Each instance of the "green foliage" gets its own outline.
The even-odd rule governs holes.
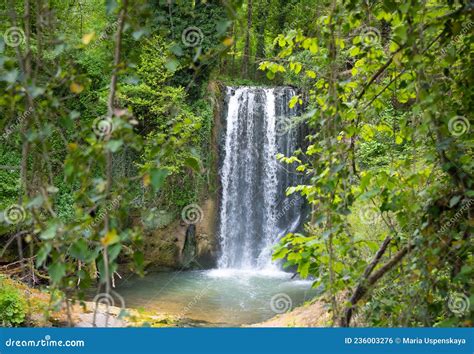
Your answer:
[[[19,290],[14,287],[10,285],[6,284],[4,279],[0,277],[0,324],[4,327],[16,327],[21,325],[25,321],[26,313],[26,303],[24,299]]]
[[[158,2],[153,5],[154,14],[157,21],[156,32],[170,44],[169,51],[166,56],[167,67],[173,74],[171,81],[173,85],[187,88],[189,99],[199,99],[201,91],[207,81],[212,70],[218,63],[220,56],[227,51],[228,45],[225,41],[227,30],[232,23],[228,14],[233,12],[233,7],[231,3],[227,9],[216,1],[199,1],[195,2],[181,1],[170,6],[164,2]],[[186,37],[187,33],[194,33],[189,37],[191,45],[186,45]]]
[[[17,202],[19,190],[20,189],[19,182],[19,171],[17,167],[20,161],[20,156],[16,153],[12,153],[5,148],[3,144],[0,148],[0,165],[7,166],[11,166],[11,169],[6,168],[4,169],[0,169],[0,189],[2,192],[2,197],[0,203],[0,208],[6,208],[11,205]]]
[[[48,272],[53,298],[63,300],[68,289],[72,298],[82,298],[99,273],[99,286],[108,285],[120,262],[129,262],[139,274],[143,269],[142,236],[152,227],[162,227],[179,214],[181,208],[198,200],[216,184],[212,179],[215,164],[211,142],[213,115],[211,104],[205,98],[210,76],[233,85],[290,84],[300,87],[303,94],[291,100],[291,105],[306,103],[311,108],[305,147],[291,156],[278,158],[306,175],[305,184],[291,187],[287,193],[301,193],[313,209],[305,231],[285,236],[275,250],[274,259],[282,259],[329,294],[334,324],[348,325],[348,312],[360,310],[367,324],[382,326],[473,326],[470,312],[456,313],[448,306],[453,294],[473,294],[473,256],[469,236],[472,232],[473,166],[471,124],[473,97],[472,37],[469,6],[461,2],[397,3],[391,0],[362,4],[356,1],[269,0],[261,1],[233,1],[226,8],[217,1],[159,2],[136,1],[125,10],[116,1],[70,3],[52,2],[48,10],[27,4],[37,16],[23,16],[25,4],[18,2],[1,25],[1,33],[14,24],[27,29],[28,40],[13,48],[0,39],[0,108],[2,132],[13,130],[2,142],[0,157],[0,169],[1,209],[19,202],[27,217],[18,224],[1,225],[5,239],[21,230],[39,270]],[[0,316],[7,314],[6,324],[17,325],[24,321],[23,303],[17,292],[0,288]],[[198,44],[186,45],[182,36],[190,27],[198,27]],[[358,295],[357,288],[363,296],[342,304],[338,300],[339,294]],[[121,10],[128,11],[122,31],[118,31]],[[141,214],[144,226],[132,219]],[[242,77],[245,61],[250,63]]]
[[[199,200],[205,193],[212,161],[210,143],[213,115],[209,102],[204,100],[209,73],[227,46],[222,43],[229,25],[225,9],[217,3],[200,3],[195,6],[185,2],[173,7],[170,19],[168,5],[138,1],[124,9],[118,2],[87,1],[83,3],[65,4],[53,1],[49,10],[27,3],[35,17],[11,16],[4,26],[12,26],[15,17],[30,38],[16,48],[0,42],[0,112],[2,116],[1,128],[15,127],[8,139],[2,139],[0,162],[3,166],[15,166],[14,171],[0,169],[1,209],[18,202],[26,217],[17,224],[2,223],[2,232],[6,240],[19,230],[35,261],[36,270],[49,276],[51,293],[55,300],[83,299],[87,290],[97,279],[99,286],[110,287],[111,277],[121,263],[128,263],[134,272],[143,273],[142,236],[150,230],[135,219],[154,207],[175,217],[183,206]],[[184,47],[181,32],[191,25],[199,26],[205,36],[200,47]],[[121,11],[127,11],[122,24]],[[164,25],[170,20],[174,22],[169,28]],[[29,113],[19,119],[18,112]],[[15,11],[25,12],[23,5]],[[38,18],[47,20],[36,23]]]
[[[154,198],[148,200],[151,205],[158,205],[159,209],[177,212],[187,205],[197,200],[199,192],[204,188],[200,176],[202,166],[208,159],[206,146],[210,142],[212,119],[212,113],[207,102],[197,100],[192,106],[187,104],[187,95],[183,87],[175,87],[169,82],[173,75],[166,67],[167,60],[165,56],[156,56],[157,52],[166,53],[170,50],[161,37],[156,36],[145,40],[140,57],[140,62],[137,68],[137,78],[140,83],[136,85],[124,84],[120,96],[125,105],[129,106],[139,123],[137,128],[146,135],[142,157],[143,164],[139,164],[142,169],[154,165],[153,156],[157,153],[156,148],[160,147],[159,156],[162,170],[152,170],[150,176],[150,182],[157,194]],[[165,184],[164,177],[169,176]]]
[[[451,36],[470,23],[467,8],[460,4],[418,3],[400,7],[388,0],[367,8],[353,2],[338,2],[315,20],[320,29],[316,34],[307,34],[307,28],[289,30],[275,38],[274,45],[278,52],[274,59],[259,64],[269,78],[284,77],[291,81],[298,75],[311,105],[318,109],[309,122],[308,147],[291,157],[280,156],[281,162],[298,163],[297,170],[307,174],[308,184],[291,187],[287,193],[301,193],[312,206],[311,220],[306,226],[306,234],[291,234],[282,239],[274,254],[275,259],[286,259],[286,266],[297,265],[301,276],[314,276],[316,285],[323,285],[330,299],[334,323],[348,325],[353,312],[362,309],[368,325],[391,326],[473,325],[469,310],[459,313],[448,306],[453,291],[461,294],[472,293],[473,285],[463,274],[472,274],[472,247],[467,240],[473,225],[468,221],[472,208],[473,185],[469,119],[473,96],[462,89],[472,84],[472,68],[464,59],[472,56],[472,33],[464,30],[464,40],[453,44]],[[355,294],[345,305],[336,301],[337,293]],[[456,50],[440,56],[445,45],[455,46]],[[459,133],[454,130],[455,121],[459,126]],[[397,287],[390,286],[396,278]]]

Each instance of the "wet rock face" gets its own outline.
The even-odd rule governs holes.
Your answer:
[[[175,220],[165,227],[156,228],[148,235],[144,236],[144,254],[149,270],[166,268],[175,269],[207,269],[215,267],[217,258],[217,246],[218,242],[215,234],[216,218],[216,203],[214,198],[208,198],[199,203],[202,213],[202,217],[194,224],[188,225],[180,219]]]
[[[185,238],[184,245],[182,253],[182,265],[184,269],[188,269],[193,267],[193,264],[197,254],[196,225],[192,224],[187,227]]]
[[[202,203],[203,217],[202,221],[196,225],[196,240],[197,244],[196,257],[196,262],[199,268],[202,269],[215,268],[217,261],[217,254],[218,238],[216,234],[217,203],[214,198],[209,198]]]
[[[187,225],[187,227],[181,252],[181,266],[185,269],[204,269],[213,268],[216,266],[217,256],[216,250],[218,241],[215,232],[217,208],[213,197],[205,200],[201,203],[202,217],[196,224]]]

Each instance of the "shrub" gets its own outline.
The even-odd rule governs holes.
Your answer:
[[[21,296],[20,291],[12,286],[5,284],[5,281],[0,278],[0,324],[5,327],[12,327],[21,325],[25,321],[26,311],[25,312],[26,305],[25,301]]]

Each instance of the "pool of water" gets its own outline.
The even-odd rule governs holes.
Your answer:
[[[253,271],[221,269],[201,271],[162,272],[150,274],[143,278],[135,277],[125,280],[115,289],[124,299],[126,308],[143,308],[148,311],[171,314],[196,321],[202,321],[214,326],[235,326],[260,322],[287,311],[301,304],[317,295],[317,290],[311,288],[312,281],[305,280],[291,279],[292,274],[279,271]]]

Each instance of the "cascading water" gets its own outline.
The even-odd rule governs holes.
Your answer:
[[[297,184],[299,177],[275,159],[277,153],[290,154],[298,147],[298,128],[292,124],[290,117],[297,115],[296,109],[289,109],[289,101],[296,92],[290,87],[274,88],[228,87],[227,92],[227,109],[225,136],[221,149],[222,160],[220,172],[222,191],[219,234],[221,250],[221,256],[218,262],[218,268],[255,269],[266,269],[272,267],[271,256],[271,248],[282,235],[299,227],[303,202],[297,195],[285,196],[286,187]]]
[[[288,118],[297,114],[296,109],[289,109],[288,104],[295,91],[290,88],[276,88],[270,89],[244,87],[240,88],[228,88],[226,102],[228,108],[223,125],[220,147],[220,173],[222,189],[219,233],[222,253],[218,263],[218,269],[168,273],[159,271],[146,277],[128,280],[118,288],[126,300],[127,306],[144,307],[200,321],[204,320],[217,325],[237,325],[254,323],[265,320],[275,315],[275,302],[283,297],[288,310],[315,296],[317,291],[311,288],[311,280],[292,279],[290,274],[280,271],[271,262],[271,248],[282,234],[296,230],[300,226],[305,210],[302,198],[296,195],[285,196],[286,187],[302,183],[302,178],[293,172],[291,167],[281,164],[275,159],[278,152],[288,156],[298,148],[305,133]]]

